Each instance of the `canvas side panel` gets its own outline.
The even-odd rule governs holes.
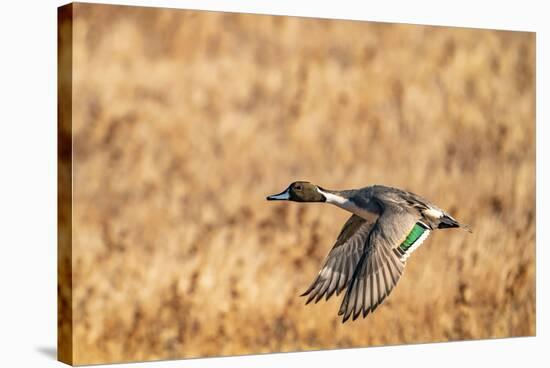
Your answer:
[[[68,364],[73,364],[73,321],[72,298],[72,104],[73,24],[73,5],[69,4],[58,8],[58,147],[58,293],[58,337],[57,342],[58,360]]]

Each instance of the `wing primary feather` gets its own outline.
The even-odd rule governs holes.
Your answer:
[[[308,304],[314,299],[317,294],[319,290],[322,286],[322,283],[320,282],[318,282],[316,286],[309,296],[305,304],[307,305]]]
[[[369,276],[370,294],[370,299],[369,308],[371,313],[373,311],[374,299],[375,299],[374,295],[375,291],[374,278],[373,270],[372,269]],[[372,257],[371,259],[371,267],[372,265]]]
[[[388,256],[388,271],[390,275],[392,281],[392,285],[387,292],[387,296],[389,296],[397,284],[402,274],[404,268],[404,264],[396,258],[392,252],[387,249],[388,253],[387,258]]]
[[[383,276],[382,274],[384,265],[381,260],[381,258],[380,251],[377,251],[376,254],[377,269],[376,273],[376,277],[378,288],[378,300],[383,299],[385,295],[385,286],[383,282]]]
[[[403,268],[403,264],[394,256],[394,253],[388,250],[388,257],[392,266],[393,266],[391,271],[390,269],[390,272],[394,286],[397,285],[398,280],[402,273]]]
[[[370,262],[366,262],[365,266],[364,279],[363,303],[363,318],[365,318],[368,314],[370,310],[370,306],[367,299],[368,297],[368,292],[370,289],[368,288],[368,284],[369,276],[371,272],[371,269]]]
[[[393,272],[393,268],[396,267],[394,264],[393,256],[387,248],[388,247],[382,247],[382,252],[385,259],[385,265],[386,263],[385,271],[386,271],[384,275],[386,282],[386,287],[390,290],[395,286],[397,282],[398,281],[394,279]]]
[[[346,258],[349,256],[345,256],[341,261],[342,268],[342,272],[339,281],[336,294],[339,295],[344,289],[347,283],[348,277],[347,271],[348,265],[347,267],[348,262]]]
[[[315,303],[318,303],[319,300],[322,299],[322,298],[326,292],[330,284],[331,280],[329,279],[325,279],[323,285],[323,286],[318,293],[316,299],[315,298]]]
[[[343,307],[344,313],[343,323],[345,323],[349,318],[353,310],[356,299],[356,295],[357,294],[353,295],[354,301],[350,309],[349,301],[350,302],[355,285],[357,281],[357,275],[360,269],[361,264],[365,261],[366,253],[365,251],[361,256],[354,271],[344,298],[343,303],[342,301],[341,310]]]
[[[381,292],[382,298],[385,298],[387,294],[388,288],[388,284],[386,276],[386,266],[387,266],[386,262],[387,262],[384,256],[381,251],[379,252],[378,253],[378,259],[380,266],[380,272]]]
[[[328,300],[334,293],[338,288],[340,277],[341,279],[341,273],[337,271],[333,271],[333,272],[329,286],[326,295],[326,299],[324,300]],[[334,270],[339,270],[340,268],[341,261],[339,258],[338,260]]]
[[[344,315],[344,319],[345,317],[345,313],[347,309],[347,306],[349,302],[350,292],[350,288],[351,288],[353,284],[353,280],[349,280],[351,281],[348,284],[348,288],[347,288],[340,306],[339,310],[338,315]],[[346,320],[342,321],[345,322],[345,321]]]
[[[324,273],[323,280],[323,285],[320,289],[316,298],[315,303],[316,303],[323,297],[330,285],[331,281],[334,276],[334,264],[335,262],[332,258],[323,269],[322,272]]]
[[[358,291],[358,287],[360,280],[357,275],[353,277],[355,277],[355,281],[354,286],[351,291],[352,295],[350,299],[351,303],[351,306],[348,306],[348,313],[353,317],[354,313],[357,303]]]
[[[300,295],[301,297],[306,296],[314,289],[317,284],[318,280],[319,282],[319,277],[318,275],[310,285],[307,290]]]
[[[378,257],[374,257],[374,261],[376,265],[375,278],[376,284],[375,303],[373,307],[372,312],[374,312],[374,311],[380,303],[381,299],[381,293],[380,272],[380,266],[378,261]]]
[[[378,292],[377,283],[375,275],[377,266],[376,264],[376,260],[375,256],[371,256],[371,262],[372,270],[370,276],[370,277],[372,281],[372,289],[371,296],[370,311],[372,314],[373,310],[373,307],[375,304],[377,300]]]
[[[364,278],[362,277],[362,273],[358,274],[359,280],[356,286],[357,291],[356,292],[356,303],[355,301],[353,320],[356,320],[359,315],[361,314],[363,307],[363,300]]]
[[[342,276],[341,270],[342,268],[342,258],[341,256],[337,258],[336,258],[332,276],[331,278],[331,282],[327,291],[327,295],[326,300],[328,300],[334,293],[338,288],[340,280]]]
[[[347,298],[345,298],[345,305],[344,310],[343,323],[345,323],[349,318],[351,313],[349,312],[351,311],[353,307],[350,308],[349,304],[351,297],[351,290],[348,294],[348,291],[346,294]],[[353,280],[350,285],[350,287],[352,287],[354,283],[353,284]],[[350,290],[352,289],[347,289]]]
[[[353,279],[354,271],[354,267],[356,267],[356,265],[354,265],[351,257],[350,257],[346,259],[347,267],[347,277],[345,277],[349,280],[348,283],[350,284]],[[355,251],[354,254],[355,256]]]

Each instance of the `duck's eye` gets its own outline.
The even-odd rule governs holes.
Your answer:
[[[302,186],[300,185],[296,185],[295,188],[295,190],[300,191],[302,190]]]

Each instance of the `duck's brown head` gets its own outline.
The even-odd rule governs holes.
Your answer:
[[[267,200],[286,200],[298,202],[326,202],[326,197],[319,191],[319,187],[309,182],[305,181],[296,181],[289,185],[287,189],[280,193],[275,195],[271,195],[267,197]]]

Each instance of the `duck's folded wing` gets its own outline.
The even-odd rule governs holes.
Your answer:
[[[369,235],[374,224],[356,215],[352,215],[345,224],[338,237],[335,244],[327,256],[323,265],[317,276],[311,285],[301,296],[308,296],[306,304],[314,300],[317,302],[325,295],[327,300],[336,292],[337,295],[345,289],[352,277],[358,263],[365,249]]]
[[[397,207],[386,205],[382,213],[372,228],[365,242],[364,250],[358,262],[350,281],[338,314],[343,316],[343,323],[351,317],[355,320],[362,313],[364,318],[368,313],[374,311],[392,291],[401,277],[405,264],[399,248],[417,221],[417,217]]]

